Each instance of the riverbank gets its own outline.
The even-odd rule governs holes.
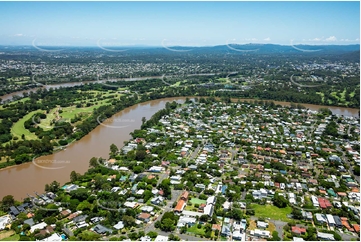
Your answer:
[[[321,108],[326,108],[330,109],[333,114],[341,115],[346,116],[359,117],[359,109],[347,108],[342,108],[334,106],[330,106],[318,105],[301,103],[297,103],[313,111],[317,111]],[[273,100],[263,100],[257,99],[231,98],[231,102],[245,101],[249,102],[260,101],[273,102],[277,105],[287,106],[291,106],[292,102],[285,102]],[[160,101],[164,99],[177,99],[196,98],[211,98],[207,96],[179,96],[177,97],[166,98],[154,100],[155,101],[159,100]],[[79,141],[80,140],[73,140],[72,142],[67,145],[57,149],[55,149],[53,153],[49,155],[50,155],[63,151],[67,147],[72,144]],[[20,165],[12,165],[0,169],[0,171],[7,168],[19,166]],[[216,97],[215,100],[220,100],[221,98]],[[44,155],[39,157],[39,158],[43,157],[48,156],[48,155]],[[102,124],[98,124],[94,129],[99,126]],[[129,133],[133,131],[134,130],[130,130]],[[130,106],[136,106],[137,104]],[[146,101],[142,104],[147,103]],[[138,103],[141,104],[143,103]],[[31,161],[27,162],[28,163]]]

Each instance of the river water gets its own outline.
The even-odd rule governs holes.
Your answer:
[[[40,157],[31,162],[7,168],[0,170],[0,200],[3,196],[11,194],[18,200],[25,198],[29,194],[34,195],[34,192],[43,192],[45,184],[48,184],[55,180],[63,184],[70,180],[70,173],[74,170],[79,173],[83,174],[89,167],[89,160],[93,157],[99,157],[108,158],[110,145],[114,143],[120,149],[124,143],[132,137],[128,134],[136,129],[140,128],[143,117],[149,118],[158,111],[164,108],[166,103],[174,101],[181,103],[185,102],[185,97],[176,97],[174,98],[168,98],[151,101],[135,105],[124,110],[114,115],[113,117],[97,127],[87,135],[80,140],[70,145],[65,149],[48,156]],[[358,109],[325,106],[306,104],[302,104],[312,110],[317,110],[322,107],[328,108],[335,114],[358,117]],[[289,105],[289,102],[281,102],[273,101],[277,104],[284,105]],[[253,99],[240,99],[250,101]]]
[[[114,143],[120,148],[124,145],[124,141],[128,141],[131,137],[129,133],[136,129],[140,128],[144,116],[147,120],[156,112],[164,108],[166,103],[173,100],[183,104],[185,98],[179,98],[169,98],[141,103],[125,109],[104,122],[80,140],[70,145],[64,150],[59,151],[51,155],[40,157],[34,160],[34,164],[30,162],[0,170],[0,199],[5,196],[11,194],[17,199],[22,199],[26,197],[28,193],[34,196],[34,191],[39,192],[43,192],[45,185],[50,183],[55,180],[62,184],[70,180],[70,173],[74,170],[82,174],[89,168],[89,160],[93,157],[99,157],[108,158],[110,145]]]

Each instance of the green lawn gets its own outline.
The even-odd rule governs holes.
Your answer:
[[[187,229],[187,232],[193,233],[199,235],[205,235],[205,228],[204,230],[203,226],[199,229],[197,228],[197,224]]]
[[[20,237],[20,235],[19,234],[15,234],[11,236],[0,240],[1,241],[19,241]]]
[[[321,97],[322,101],[323,104],[324,102],[324,93],[320,92],[316,92],[317,95],[318,93]]]
[[[30,98],[28,97],[24,98],[8,103],[10,104],[8,105],[16,104],[20,102],[24,102],[30,100]],[[3,109],[2,105],[1,108],[2,109]]]
[[[230,80],[227,78],[218,78],[217,80],[221,82],[227,82]]]
[[[95,105],[95,106],[86,107],[82,108],[77,108],[74,106],[63,108],[62,109],[62,113],[60,113],[60,118],[68,120],[74,118],[76,114],[77,115],[83,113],[88,113],[90,114],[94,109],[94,108],[98,106],[99,105]]]
[[[264,205],[254,204],[250,204],[250,208],[254,209],[255,211],[255,216],[260,217],[267,218],[265,219],[271,218],[269,219],[279,220],[287,222],[289,222],[293,220],[289,218],[288,219],[287,214],[289,214],[292,212],[292,208],[290,207],[283,208],[279,208],[275,206],[271,205]]]
[[[11,129],[11,133],[15,136],[21,138],[22,134],[24,134],[27,140],[33,139],[32,140],[38,139],[36,135],[30,132],[29,130],[25,129],[24,125],[25,121],[26,121],[32,117],[35,113],[41,112],[41,110],[38,110],[31,112],[15,123]]]
[[[193,204],[200,204],[198,205],[202,204],[206,204],[206,200],[202,200],[198,198],[191,198],[190,202]]]
[[[53,125],[51,125],[52,120],[56,119],[55,110],[56,112],[57,108],[52,109],[48,114],[45,115],[47,115],[46,119],[41,119],[40,122],[39,126],[45,131],[49,130],[53,128]]]

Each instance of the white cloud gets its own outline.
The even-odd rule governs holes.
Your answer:
[[[309,39],[309,41],[321,41],[323,39],[321,38],[317,38],[317,37],[313,39]]]
[[[25,35],[21,34],[16,34],[13,36],[17,37],[21,37]]]
[[[253,38],[247,39],[247,38],[244,40],[249,41],[257,41],[259,39]]]
[[[334,36],[330,36],[330,37],[325,39],[325,41],[331,42],[332,41],[337,41],[337,38]]]
[[[270,41],[271,40],[270,37],[268,37],[263,40],[265,41]]]

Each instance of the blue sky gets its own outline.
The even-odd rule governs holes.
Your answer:
[[[188,46],[221,45],[229,43],[243,44],[248,43],[301,44],[352,44],[359,43],[360,33],[360,5],[359,1],[347,2],[338,2],[0,2],[1,15],[0,20],[0,45],[30,45],[34,44],[40,46],[60,45],[67,46],[71,45],[104,46],[144,45],[167,46],[181,45]]]

